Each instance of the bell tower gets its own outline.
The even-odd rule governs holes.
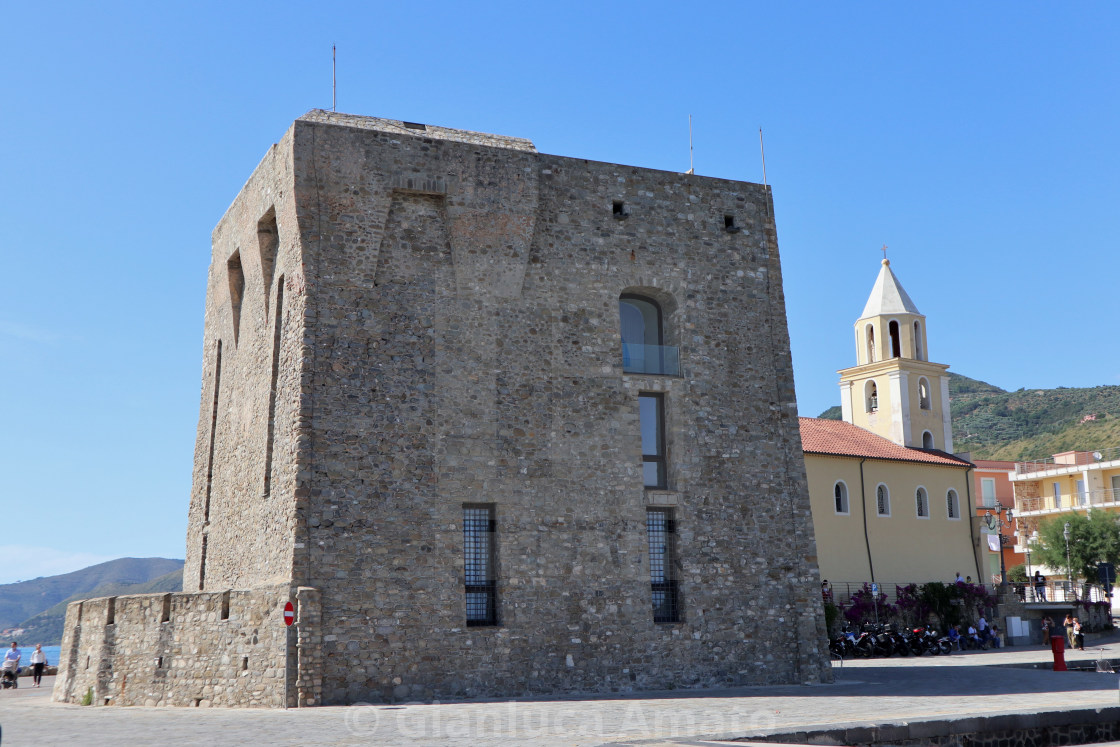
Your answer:
[[[926,320],[902,287],[890,266],[890,261],[884,257],[879,274],[861,315],[855,324],[856,366],[839,370],[843,420],[871,431],[903,446],[936,449],[951,453],[953,449],[948,386],[948,365],[928,362]]]

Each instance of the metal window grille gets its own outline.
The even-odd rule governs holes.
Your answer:
[[[948,518],[952,519],[957,517],[956,494],[950,490],[947,495],[947,512]]]
[[[495,531],[494,510],[492,506],[464,506],[463,513],[466,618],[468,626],[497,625],[497,591],[494,535]]]
[[[877,505],[878,515],[885,516],[889,515],[889,497],[886,488],[883,486],[879,486],[877,490]]]
[[[841,483],[837,482],[834,487],[835,501],[835,509],[837,513],[847,513],[847,504],[845,486]]]
[[[928,513],[925,491],[919,488],[916,493],[917,517],[927,517]]]
[[[655,623],[677,622],[681,621],[681,601],[676,575],[676,540],[675,523],[670,510],[658,509],[647,511],[647,526],[649,546],[653,617]]]

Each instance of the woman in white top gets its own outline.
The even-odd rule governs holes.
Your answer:
[[[42,675],[47,662],[45,652],[42,651],[41,644],[36,644],[35,651],[31,654],[30,662],[32,665],[33,683],[33,687],[40,687]]]

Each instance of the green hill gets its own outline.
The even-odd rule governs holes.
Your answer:
[[[74,572],[10,584],[0,585],[0,629],[12,627],[74,595],[92,591],[100,586],[108,584],[141,584],[182,568],[184,561],[162,558],[123,558],[92,566]]]
[[[19,627],[26,629],[21,638],[31,643],[41,643],[45,645],[57,645],[61,643],[67,605],[71,602],[97,597],[166,592],[177,592],[182,590],[182,567],[145,583],[135,584],[106,583],[90,591],[74,595],[23,622]]]
[[[1090,450],[1120,445],[1120,386],[1102,386],[1087,388],[1027,389],[1008,392],[988,383],[951,373],[949,381],[955,452],[971,452],[973,458],[1010,460],[1043,458],[1059,452],[1073,450]],[[839,419],[839,407],[833,407],[821,414],[822,418]]]

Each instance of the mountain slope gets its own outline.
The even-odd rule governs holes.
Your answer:
[[[10,584],[0,585],[0,629],[12,627],[74,595],[91,591],[105,584],[131,584],[144,583],[182,568],[184,561],[161,558],[122,558],[69,573]]]
[[[182,567],[145,583],[135,584],[108,583],[97,587],[91,591],[73,595],[18,625],[26,630],[20,637],[30,643],[41,643],[45,645],[57,645],[61,643],[67,605],[71,602],[95,597],[182,591],[182,569]]]

